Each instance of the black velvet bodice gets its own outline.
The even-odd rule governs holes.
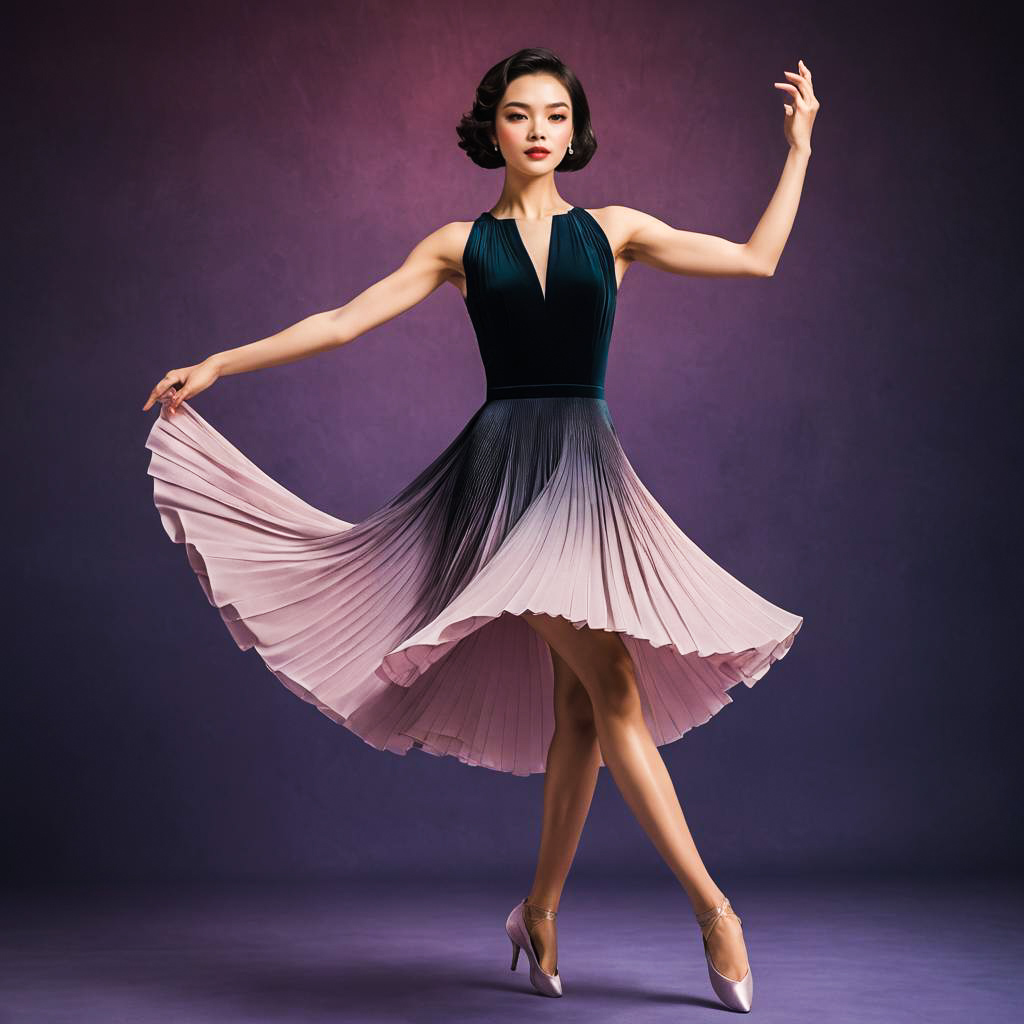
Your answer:
[[[614,257],[604,231],[591,214],[577,206],[562,214],[553,215],[544,291],[516,221],[482,213],[473,224],[463,256],[467,290],[466,303],[477,339],[487,378],[487,398],[575,395],[603,398],[606,368],[616,305],[617,290]]]

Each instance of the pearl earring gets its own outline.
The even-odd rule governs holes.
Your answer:
[[[568,149],[568,152],[571,156],[573,153],[572,143],[570,142]]]

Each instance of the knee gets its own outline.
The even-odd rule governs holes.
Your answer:
[[[624,652],[605,661],[592,675],[591,694],[592,705],[599,707],[602,713],[625,718],[640,713],[641,705],[638,688],[636,683],[634,667],[628,653]]]
[[[569,730],[578,735],[592,738],[596,737],[596,728],[593,704],[589,695],[581,683],[577,683],[561,700],[556,710],[556,726]]]

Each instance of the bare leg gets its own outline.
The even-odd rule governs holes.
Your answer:
[[[547,753],[542,831],[537,866],[528,901],[546,909],[557,910],[565,882],[576,852],[593,796],[599,771],[600,755],[592,704],[586,689],[561,657],[552,649],[551,654],[554,671],[554,706],[555,730]],[[557,938],[555,921],[531,914],[528,907],[525,920],[542,968],[552,974],[557,964]]]
[[[565,618],[526,613],[522,616],[564,660],[590,695],[601,754],[626,802],[688,896],[696,914],[720,902],[724,895],[710,876],[693,841],[670,776],[643,717],[632,660],[618,633],[584,627],[578,630]],[[715,927],[707,944],[717,968],[728,977],[739,980],[747,971],[748,963],[740,924],[727,916]]]

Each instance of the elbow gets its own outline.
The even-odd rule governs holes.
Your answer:
[[[768,278],[774,276],[776,262],[766,262],[764,256],[755,251],[748,242],[744,247],[743,260],[748,274],[753,277]]]
[[[333,348],[344,344],[351,340],[350,333],[350,312],[346,305],[338,308],[327,311],[323,316],[325,324],[326,342],[327,346]]]

